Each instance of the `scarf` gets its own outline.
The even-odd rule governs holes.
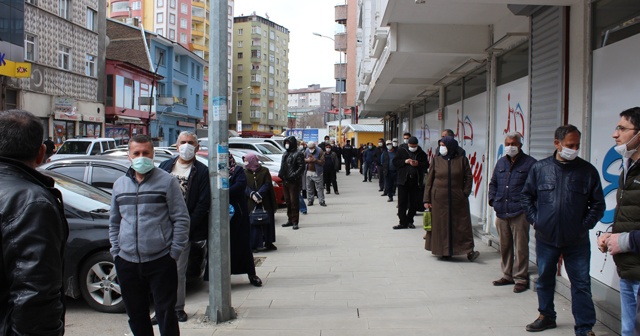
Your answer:
[[[229,175],[232,176],[237,165],[235,160],[231,154],[228,154],[228,160],[229,168],[228,166],[229,171]]]
[[[247,153],[243,158],[248,162],[245,164],[245,168],[253,172],[257,171],[261,166],[259,161],[257,157],[254,153]]]

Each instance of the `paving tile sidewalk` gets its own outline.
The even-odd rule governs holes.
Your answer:
[[[391,230],[397,222],[395,202],[389,203],[379,194],[377,181],[363,183],[356,169],[350,176],[338,173],[340,195],[326,195],[327,207],[311,206],[306,216],[301,215],[300,230],[279,227],[286,221],[286,213],[280,212],[276,215],[278,251],[255,254],[263,259],[257,270],[264,283],[262,288],[252,287],[245,276],[232,276],[232,303],[238,314],[237,320],[217,325],[201,322],[208,303],[207,284],[189,290],[186,310],[190,317],[189,321],[181,324],[181,334],[190,336],[213,335],[243,336],[248,335],[350,336],[473,335],[532,335],[523,328],[537,317],[537,298],[532,289],[520,294],[512,293],[512,286],[494,287],[490,282],[500,277],[500,261],[498,252],[476,240],[476,249],[482,253],[476,262],[468,262],[465,255],[442,262],[423,249],[423,229]],[[126,315],[110,315],[104,332],[95,329],[103,326],[90,323],[91,318],[78,308],[73,308],[68,318],[67,335],[124,335],[129,335]],[[557,294],[555,301],[558,314],[558,328],[542,332],[544,336],[573,335],[573,320],[570,302]],[[597,335],[616,335],[599,323],[594,330]],[[421,223],[421,217],[416,216],[416,225]]]

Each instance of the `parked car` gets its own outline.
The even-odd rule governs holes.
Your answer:
[[[231,137],[229,138],[229,142],[233,142],[252,143],[258,143],[263,142],[268,143],[273,145],[282,151],[285,151],[284,145],[284,141],[285,137],[274,136],[270,138],[249,138],[235,137]]]
[[[154,154],[155,158],[167,160],[165,159],[171,158],[179,154],[168,149],[160,148],[154,148]],[[117,156],[122,157],[128,157],[128,148],[116,148],[118,149],[113,149],[103,152],[101,155]]]
[[[275,162],[280,163],[282,158],[283,151],[275,145],[262,141],[256,141],[252,138],[250,142],[246,139],[229,139],[229,149],[251,150],[256,151],[270,158]]]
[[[283,185],[282,181],[278,176],[278,171],[271,169],[265,165],[269,170],[271,174],[272,182],[276,196],[277,202],[279,206],[286,204],[284,197]],[[244,164],[242,158],[244,152],[238,151],[230,150],[230,154],[233,155],[235,162],[236,160],[237,165],[244,168]],[[208,166],[208,151],[198,151],[196,154],[196,158],[201,162]]]
[[[100,154],[108,150],[117,148],[116,141],[112,138],[74,138],[70,139],[67,139],[56,152],[56,153],[49,158],[48,161],[53,161],[75,156],[96,155]]]

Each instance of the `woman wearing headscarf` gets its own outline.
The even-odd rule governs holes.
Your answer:
[[[263,249],[270,250],[277,250],[277,248],[273,243],[276,241],[274,215],[277,209],[277,202],[270,172],[267,168],[262,166],[254,153],[247,153],[243,158],[245,166],[245,173],[247,181],[247,186],[245,190],[245,194],[248,199],[248,208],[250,212],[258,206],[262,206],[263,209],[269,213],[270,219],[270,223],[266,225],[251,225],[251,246],[252,250],[259,251]]]
[[[468,199],[472,188],[472,174],[469,162],[455,139],[450,136],[445,136],[440,140],[438,149],[440,155],[435,156],[432,160],[426,182],[423,200],[425,208],[432,210],[432,229],[425,235],[425,249],[431,251],[433,255],[440,256],[446,258],[457,255],[466,255],[469,261],[475,261],[480,253],[474,250],[474,242],[471,221],[470,208]]]
[[[228,163],[229,165],[229,203],[234,207],[234,213],[230,221],[230,252],[231,274],[247,274],[251,284],[257,287],[262,285],[261,279],[257,276],[250,243],[250,235],[249,212],[247,208],[247,197],[244,195],[247,184],[246,176],[243,167],[238,167],[235,160],[232,155],[229,155]]]

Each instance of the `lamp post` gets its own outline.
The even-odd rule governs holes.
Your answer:
[[[338,145],[342,145],[341,123],[342,119],[342,91],[343,93],[342,86],[342,51],[339,51],[339,70],[340,90],[338,98],[338,104],[339,114],[338,119],[339,123],[338,124]],[[312,34],[319,37],[323,37],[331,40],[335,43],[335,39],[328,36],[323,35],[316,32],[313,32]]]

